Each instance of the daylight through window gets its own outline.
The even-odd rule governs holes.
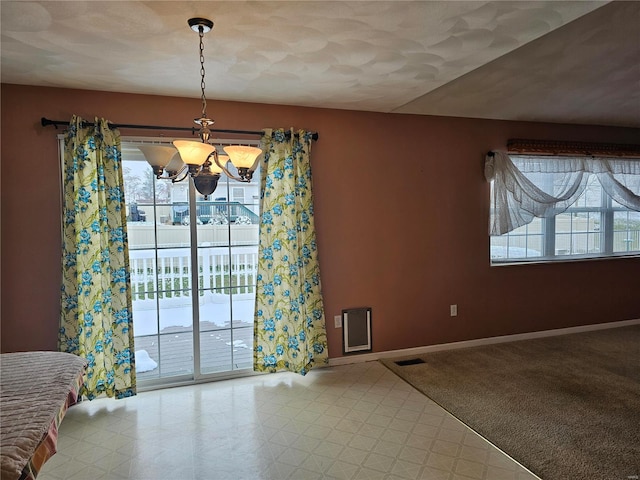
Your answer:
[[[127,216],[137,374],[140,385],[192,380],[215,375],[228,376],[237,371],[248,371],[252,368],[253,324],[258,247],[259,207],[259,170],[250,183],[239,183],[222,176],[214,193],[206,200],[198,193],[189,179],[177,183],[156,179],[137,146],[144,143],[168,143],[167,139],[134,138],[122,140],[122,160]],[[216,141],[216,145],[225,145],[230,142]]]
[[[568,157],[509,155],[503,153],[487,159],[486,176],[491,183],[490,256],[492,264],[520,263],[542,261],[560,261],[640,254],[640,160],[601,159]]]

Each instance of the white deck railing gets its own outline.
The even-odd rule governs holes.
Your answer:
[[[133,301],[152,299],[158,294],[163,298],[189,297],[192,286],[191,253],[189,248],[156,249],[130,250],[130,266]],[[257,266],[257,253],[255,247],[239,247],[224,247],[200,247],[198,254],[198,269],[199,289],[221,294],[236,294],[253,293],[255,289]]]

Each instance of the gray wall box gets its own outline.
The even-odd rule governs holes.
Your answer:
[[[344,353],[360,352],[372,350],[371,326],[371,307],[358,308],[346,309],[342,311],[343,329],[343,349]]]

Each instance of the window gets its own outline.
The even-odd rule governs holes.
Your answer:
[[[620,201],[635,207],[640,200],[638,193],[640,182],[640,162],[632,160],[605,160],[602,165],[592,158],[512,155],[491,166],[487,165],[491,188],[490,258],[492,264],[504,264],[549,261],[560,261],[640,254],[640,211],[624,206]],[[620,169],[616,162],[626,162]],[[611,197],[612,190],[619,202]]]
[[[245,201],[245,196],[244,187],[233,187],[232,189],[231,187],[232,195],[232,201],[235,202],[244,203]]]
[[[220,376],[226,377],[249,371],[252,366],[253,324],[258,246],[259,206],[257,202],[248,203],[234,194],[228,202],[235,183],[223,174],[211,199],[205,200],[195,189],[189,180],[174,183],[155,179],[149,166],[137,146],[143,142],[168,143],[169,139],[136,138],[122,139],[122,151],[133,304],[133,316],[138,378],[140,386],[146,386]],[[259,195],[259,170],[251,182],[242,185],[252,197]]]

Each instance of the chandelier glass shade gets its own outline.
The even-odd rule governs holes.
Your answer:
[[[184,164],[178,151],[174,148],[169,146],[151,145],[143,145],[138,147],[142,152],[144,154],[145,158],[152,168],[156,176],[161,177],[164,171],[171,172],[179,172],[184,168]]]
[[[165,168],[168,172],[178,172],[182,170],[184,168],[185,164],[180,155],[174,153],[173,157],[170,161]]]
[[[262,152],[260,148],[239,145],[225,146],[223,149],[228,156],[222,156],[232,163],[238,172],[238,176],[233,175],[226,167],[226,163],[221,163],[216,159],[218,165],[226,175],[235,180],[243,182],[250,182]]]
[[[223,147],[227,155],[219,154],[215,146],[211,144],[211,127],[215,121],[207,117],[206,109],[204,55],[203,35],[213,29],[213,22],[204,18],[190,18],[188,23],[192,30],[199,34],[199,41],[202,111],[200,117],[194,119],[195,123],[200,126],[199,133],[200,141],[180,140],[173,140],[174,147],[155,145],[145,145],[137,147],[143,152],[157,179],[167,179],[173,182],[178,182],[191,177],[197,190],[207,199],[215,189],[222,173],[235,180],[242,182],[250,182],[258,162],[258,158],[262,152],[259,148],[239,145]],[[230,160],[239,174],[236,176],[227,169],[227,164]]]
[[[256,158],[256,153],[260,153],[261,151],[255,147],[237,145],[233,146],[222,147],[229,157],[233,165],[237,168],[251,169],[254,165]]]
[[[176,140],[173,143],[185,163],[190,166],[201,166],[207,161],[209,157],[216,149],[213,145],[194,141]]]

